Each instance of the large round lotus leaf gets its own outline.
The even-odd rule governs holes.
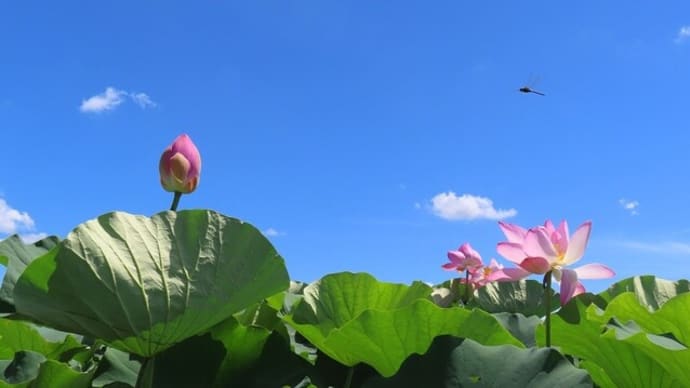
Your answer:
[[[665,303],[676,296],[690,291],[690,282],[686,280],[673,281],[659,278],[649,275],[627,278],[617,282],[612,285],[605,291],[599,294],[608,303],[617,296],[626,292],[633,292],[641,304],[651,311],[657,310]]]
[[[199,334],[248,306],[288,288],[289,278],[282,259],[264,236],[253,226],[212,211],[191,210],[178,212],[162,212],[149,218],[120,212],[109,213],[80,225],[54,249],[30,264],[17,282],[14,295],[17,311],[56,328],[106,340],[119,349],[144,356],[151,356],[187,338]]]

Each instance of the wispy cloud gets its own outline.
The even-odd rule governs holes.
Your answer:
[[[623,198],[622,197],[619,201],[620,206],[634,216],[639,214],[638,210],[639,204],[639,202],[635,200],[630,200]]]
[[[464,194],[457,196],[454,192],[451,191],[438,194],[431,199],[431,205],[433,213],[444,219],[451,220],[471,220],[484,219],[497,220],[515,216],[517,213],[517,209],[495,209],[492,200],[486,197],[477,196],[469,194]]]
[[[687,26],[682,26],[679,30],[676,37],[675,42],[680,44],[689,38],[690,38],[690,25],[685,25]]]
[[[143,109],[156,106],[157,104],[152,100],[148,94],[141,92],[129,92],[112,87],[107,87],[103,93],[92,96],[82,101],[79,110],[84,113],[100,113],[113,110],[122,104],[126,99],[128,97],[135,103]]]
[[[90,97],[82,102],[80,106],[80,111],[87,113],[98,113],[115,109],[118,106],[123,102],[126,92],[108,86],[103,93]]]
[[[151,99],[146,93],[130,93],[129,95],[132,100],[143,109],[145,109],[151,107],[156,107],[157,104],[153,101]]]
[[[263,231],[263,234],[268,237],[273,237],[282,236],[286,235],[286,233],[281,231],[279,231],[271,227]]]
[[[45,233],[39,233],[35,232],[35,223],[31,216],[27,212],[18,210],[10,206],[5,199],[0,198],[0,234],[10,235],[18,233],[25,242],[34,242],[47,236]]]
[[[690,243],[674,241],[654,242],[632,241],[619,241],[615,242],[616,245],[633,250],[673,255],[690,255]]]

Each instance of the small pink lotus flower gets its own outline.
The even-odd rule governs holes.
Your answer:
[[[474,272],[483,266],[483,262],[479,253],[472,248],[469,243],[465,243],[456,251],[448,251],[447,255],[450,262],[442,265],[442,268],[449,270],[455,270],[459,272],[466,272],[464,271]]]
[[[161,157],[159,165],[160,178],[161,184],[165,190],[170,192],[189,193],[193,192],[198,185],[201,167],[201,158],[198,150],[188,135],[182,134],[176,138],[174,142],[164,151]]]
[[[503,270],[504,274],[513,280],[519,280],[531,274],[545,274],[551,270],[557,282],[561,282],[560,291],[561,305],[565,304],[573,297],[584,292],[584,287],[578,279],[600,279],[613,277],[616,273],[607,266],[600,264],[589,264],[573,269],[564,268],[579,261],[584,254],[591,231],[591,222],[584,222],[569,238],[568,225],[564,219],[556,229],[551,221],[547,220],[544,225],[526,230],[516,225],[498,222],[508,241],[499,243],[497,247],[498,252],[507,259],[518,265],[518,268],[507,269]]]
[[[485,286],[487,284],[494,281],[513,280],[503,273],[503,265],[497,263],[495,259],[491,259],[489,266],[484,266],[473,272],[470,272],[466,282],[464,278],[460,281],[463,283],[469,282],[473,287],[473,289],[478,289]]]

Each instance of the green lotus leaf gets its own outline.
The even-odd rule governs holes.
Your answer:
[[[535,315],[540,316],[545,316],[544,295],[545,292],[542,284],[534,280],[522,280],[513,282],[493,282],[477,290],[475,298],[470,301],[469,305],[479,307],[488,312],[493,313],[503,312],[514,313],[519,313],[525,316]],[[559,296],[553,290],[549,290],[552,296],[551,299],[552,311],[556,310],[559,306]]]
[[[0,318],[0,359],[11,359],[17,351],[30,351],[38,353],[49,359],[57,359],[64,353],[76,349],[83,347],[73,336],[63,333],[62,338],[56,338],[52,341],[46,338],[41,334],[36,326],[31,323],[4,318]],[[43,328],[43,332],[48,331],[54,333],[56,331]]]
[[[608,321],[614,318],[622,322],[634,321],[638,325],[646,332],[658,335],[666,335],[670,334],[677,340],[687,346],[690,346],[690,305],[690,293],[681,294],[669,300],[665,303],[656,311],[649,311],[649,308],[640,304],[636,295],[632,293],[623,293],[612,300],[606,308],[605,313],[601,316],[602,321]]]
[[[282,308],[286,292],[282,292],[280,293],[265,299],[251,306],[234,316],[237,321],[243,325],[248,326],[260,326],[270,330],[284,330],[285,327],[283,322],[278,316],[279,312]]]
[[[31,383],[31,388],[51,388],[58,387],[81,388],[86,388],[91,387],[91,381],[94,375],[95,369],[84,372],[80,372],[73,369],[67,364],[52,360],[47,360],[41,364],[37,377]]]
[[[428,352],[423,355],[414,355],[407,359],[397,374],[389,378],[373,377],[362,386],[366,388],[409,387],[581,387],[591,387],[593,384],[586,371],[576,368],[562,355],[554,349],[542,348],[532,348],[522,349],[509,345],[485,346],[471,340],[447,336],[435,338]]]
[[[117,383],[128,386],[135,387],[137,378],[141,365],[138,361],[131,360],[129,354],[118,350],[114,348],[108,347],[105,352],[103,359],[99,363],[95,378],[91,382],[92,386],[98,388]]]
[[[573,324],[577,324],[581,319],[585,319],[584,313],[585,309],[583,308],[593,304],[602,309],[606,307],[607,303],[601,296],[590,293],[584,293],[576,296],[563,306],[561,308],[556,314],[558,315],[567,322]]]
[[[31,244],[25,244],[18,235],[13,235],[0,242],[0,263],[7,267],[0,291],[0,300],[8,304],[2,307],[2,312],[10,312],[14,309],[8,308],[14,304],[13,295],[13,291],[17,280],[30,262],[49,251],[59,243],[59,239],[55,236],[47,237]]]
[[[213,338],[222,342],[227,350],[225,358],[222,363],[216,376],[214,387],[226,387],[230,386],[247,387],[271,387],[294,386],[313,373],[313,366],[304,359],[293,352],[288,339],[276,331],[270,331],[262,327],[245,326],[235,321],[229,320],[215,327],[212,331]]]
[[[368,364],[384,376],[392,376],[409,355],[425,353],[435,337],[448,334],[474,339],[485,344],[509,344],[523,346],[489,314],[480,310],[471,311],[460,308],[440,308],[430,300],[431,288],[421,283],[414,283],[410,286],[379,282],[368,274],[341,273],[327,276],[304,289],[304,298],[285,319],[298,332],[331,358],[347,366],[353,366],[361,362]]]
[[[57,247],[31,263],[19,279],[13,292],[18,312],[58,329],[105,340],[118,349],[146,357],[150,357],[187,338],[200,334],[239,311],[288,288],[289,280],[283,261],[268,240],[250,224],[207,210],[189,210],[177,212],[168,211],[147,217],[118,212],[109,213],[78,226]]]
[[[406,306],[419,299],[430,299],[431,287],[421,282],[413,282],[411,286],[406,285],[380,282],[368,273],[357,273],[344,272],[328,275],[304,288],[303,293],[304,297],[294,309],[292,315],[297,321],[316,322],[330,322],[337,327],[355,318],[363,312],[370,309],[381,310],[389,310]]]
[[[4,387],[27,387],[31,381],[37,378],[40,372],[41,366],[46,360],[44,356],[36,352],[30,351],[19,351],[14,354],[12,360],[0,360],[0,381],[4,383],[0,385]]]
[[[621,295],[613,300],[603,312],[595,303],[587,306],[575,297],[576,306],[579,311],[579,319],[577,323],[570,323],[557,314],[552,317],[552,345],[558,347],[565,353],[582,359],[581,366],[589,371],[592,378],[597,385],[604,387],[683,387],[690,386],[690,371],[687,367],[690,363],[690,350],[682,344],[671,338],[647,332],[634,322],[622,322],[617,318],[612,318],[613,310],[608,310],[611,305],[618,311],[626,311],[631,308],[614,307],[626,303],[639,304],[638,299],[629,295]],[[537,342],[543,346],[544,327],[540,325],[537,329]]]
[[[650,310],[656,310],[669,300],[680,294],[687,293],[690,289],[690,282],[686,280],[673,281],[657,278],[654,276],[647,275],[628,278],[617,282],[612,285],[605,291],[599,294],[607,303],[617,296],[626,292],[633,292],[643,306],[645,306]]]
[[[211,334],[213,339],[222,343],[226,350],[226,353],[219,368],[214,384],[217,386],[230,386],[235,378],[243,373],[257,361],[261,355],[264,345],[271,333],[271,331],[263,327],[242,324],[235,319],[230,319],[213,328]]]
[[[536,340],[535,335],[536,327],[542,323],[542,319],[534,315],[527,317],[519,313],[509,313],[504,312],[492,314],[514,337],[518,339],[527,347],[532,347],[536,345]]]

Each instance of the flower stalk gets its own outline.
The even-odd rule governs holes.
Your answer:
[[[544,276],[543,282],[544,292],[545,316],[545,341],[546,347],[551,347],[551,291],[552,275],[552,271],[548,271]]]
[[[170,210],[172,211],[176,211],[182,194],[181,192],[174,192],[174,195]]]
[[[464,299],[463,301],[465,305],[470,302],[469,301],[471,296],[470,289],[472,286],[470,282],[470,272],[468,268],[465,272],[465,292]]]

